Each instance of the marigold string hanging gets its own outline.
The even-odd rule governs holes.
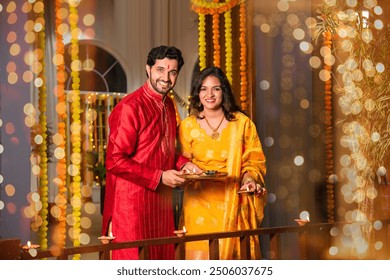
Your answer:
[[[81,128],[82,130],[81,120],[80,89],[79,91],[80,83],[79,72],[80,68],[79,51],[79,43],[78,36],[80,31],[77,25],[79,18],[76,4],[69,3],[70,14],[69,19],[71,35],[71,68],[72,88],[71,95],[69,99],[71,101],[72,121],[70,126],[71,134],[71,153],[70,158],[71,164],[68,168],[72,179],[71,186],[72,197],[71,199],[73,223],[73,229],[72,234],[74,246],[80,246],[81,222],[81,208],[82,204],[81,189]],[[80,254],[75,254],[73,259],[80,259]]]
[[[41,204],[41,209],[39,213],[41,220],[41,224],[39,228],[39,236],[40,246],[43,250],[48,248],[48,241],[47,237],[48,233],[48,215],[49,211],[48,194],[48,166],[47,143],[47,118],[46,114],[47,110],[47,96],[45,68],[45,31],[44,8],[43,0],[34,2],[33,6],[33,10],[36,14],[36,25],[38,29],[36,29],[37,35],[37,47],[35,51],[38,58],[39,65],[41,66],[34,84],[38,89],[38,99],[39,121],[39,127],[37,132],[40,136],[39,155],[39,166],[40,170],[39,181],[39,192]]]
[[[240,22],[239,26],[240,38],[240,48],[239,52],[240,60],[240,83],[241,91],[240,100],[244,108],[247,109],[247,75],[246,62],[247,58],[246,33],[246,0],[228,0],[224,1],[218,0],[209,1],[205,0],[192,0],[192,10],[198,14],[199,24],[198,23],[199,65],[201,71],[207,66],[206,56],[207,58],[207,51],[213,50],[213,65],[216,66],[221,67],[221,53],[220,14],[223,13],[224,19],[224,32],[225,68],[225,72],[230,82],[233,83],[233,48],[232,35],[233,31],[232,16],[232,9],[236,6],[240,5]],[[212,17],[212,24],[211,28],[212,32],[212,46],[206,48],[206,16],[208,15]]]
[[[56,60],[54,60],[57,67],[57,82],[56,91],[57,101],[56,110],[58,118],[57,128],[58,127],[56,155],[57,160],[56,169],[57,177],[55,180],[58,190],[56,201],[56,205],[60,210],[59,216],[57,218],[58,221],[55,241],[60,248],[64,248],[66,241],[66,210],[67,206],[66,169],[66,123],[67,113],[66,108],[65,83],[66,75],[64,57],[64,47],[63,38],[61,30],[61,26],[63,19],[61,12],[61,5],[64,0],[56,0],[55,5],[55,23],[56,45]]]

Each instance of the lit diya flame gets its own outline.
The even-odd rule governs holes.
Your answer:
[[[183,230],[175,230],[174,233],[175,234],[179,237],[180,237],[184,236],[187,232],[186,228],[185,227],[184,225],[182,229]]]
[[[112,233],[111,230],[108,235],[109,236],[101,236],[97,238],[100,240],[101,240],[102,244],[106,244],[110,243],[114,238],[115,240],[115,238]]]
[[[26,246],[25,244],[22,248],[24,250],[36,249],[40,247],[40,245],[36,244],[32,244],[31,241],[28,241]]]
[[[310,222],[309,216],[308,216],[304,219],[294,219],[296,220],[293,220],[297,222],[299,226],[303,226]]]

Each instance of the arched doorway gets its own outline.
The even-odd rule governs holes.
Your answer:
[[[93,202],[100,202],[100,212],[102,212],[104,202],[105,182],[105,154],[108,132],[107,119],[112,109],[126,93],[127,87],[127,80],[125,72],[119,61],[108,51],[90,41],[79,41],[78,57],[80,62],[78,74],[80,81],[79,89],[80,91],[80,101],[82,110],[81,117],[83,129],[82,138],[82,175],[83,185],[87,188],[91,188],[91,198]],[[69,93],[72,89],[73,76],[71,75],[72,63],[70,49],[71,44],[67,44],[65,48],[64,58],[67,75],[65,82],[65,90]],[[73,110],[69,107],[69,113]],[[70,143],[68,139],[68,147],[70,147]]]

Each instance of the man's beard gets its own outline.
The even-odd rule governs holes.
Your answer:
[[[155,91],[163,95],[168,93],[172,88],[172,82],[164,83],[166,85],[162,86],[163,85],[159,84],[160,79],[156,80],[153,80],[151,76],[150,79],[150,83]],[[163,87],[165,88],[162,88]]]

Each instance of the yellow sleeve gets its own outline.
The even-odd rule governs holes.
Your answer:
[[[259,137],[257,133],[256,127],[254,123],[249,119],[245,123],[244,132],[242,162],[242,174],[247,172],[259,183],[265,186],[264,179],[266,172],[266,161],[265,157]]]
[[[183,155],[184,156],[190,160],[192,160],[193,156],[192,155],[192,150],[191,146],[192,140],[190,133],[190,126],[191,126],[189,118],[186,118],[180,123],[178,131],[178,142],[179,150]]]

